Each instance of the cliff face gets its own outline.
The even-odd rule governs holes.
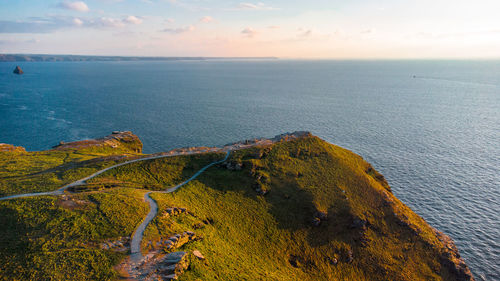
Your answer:
[[[66,143],[62,142],[58,145],[53,148],[56,150],[76,150],[98,148],[105,148],[120,149],[129,150],[135,153],[142,153],[143,144],[138,137],[129,131],[114,131],[111,135],[98,139],[78,141]]]
[[[468,281],[475,280],[470,270],[463,259],[460,255],[458,250],[455,244],[451,238],[445,234],[439,231],[434,229],[435,234],[438,239],[442,244],[441,252],[440,261],[443,267],[444,274],[450,275],[450,279],[460,281]]]

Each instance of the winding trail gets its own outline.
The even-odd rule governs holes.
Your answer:
[[[68,184],[56,190],[47,192],[41,192],[20,194],[12,195],[0,198],[0,201],[18,198],[39,196],[54,195],[63,195],[66,190],[71,187],[83,185],[85,184],[87,180],[91,179],[107,171],[121,166],[126,165],[137,162],[157,159],[169,157],[179,156],[186,155],[199,154],[207,152],[217,152],[221,150],[201,150],[194,152],[181,152],[173,153],[165,155],[160,155],[142,158],[131,160],[114,165],[98,171],[84,178]]]
[[[151,193],[170,193],[175,191],[196,178],[206,170],[213,166],[224,162],[228,159],[231,152],[232,151],[243,149],[258,145],[268,144],[271,140],[263,139],[250,143],[236,143],[224,146],[223,148],[215,148],[193,151],[168,152],[170,154],[165,154],[136,159],[123,162],[98,171],[86,177],[63,186],[57,190],[46,192],[29,193],[6,196],[0,198],[0,201],[19,198],[52,195],[63,195],[66,190],[71,187],[83,185],[89,180],[109,170],[122,166],[137,162],[177,156],[198,154],[210,152],[226,152],[224,159],[216,161],[202,168],[191,177],[185,181],[175,186],[163,191],[150,191],[145,194],[144,199],[150,205],[150,210],[148,214],[142,222],[137,228],[132,237],[130,245],[131,245],[131,253],[130,260],[136,264],[140,263],[144,258],[141,251],[140,246],[145,230],[148,225],[156,216],[158,212],[158,205],[150,196]]]
[[[185,155],[199,154],[209,152],[217,152],[226,151],[226,156],[222,159],[207,165],[194,174],[194,175],[185,181],[164,191],[156,191],[156,193],[170,193],[175,191],[179,188],[193,180],[209,168],[215,165],[222,163],[227,160],[234,147],[226,147],[221,149],[210,149],[204,150],[172,153],[164,155],[160,155],[136,159],[123,162],[98,171],[86,177],[63,186],[57,190],[46,192],[29,193],[6,196],[0,198],[0,201],[19,198],[42,196],[54,196],[63,195],[66,190],[71,187],[83,185],[89,180],[105,172],[115,168],[137,162]],[[149,223],[155,218],[158,212],[158,204],[149,196],[154,191],[150,191],[145,194],[144,198],[150,207],[150,211],[143,221],[138,227],[134,233],[131,240],[131,260],[134,262],[140,262],[143,258],[140,248],[140,245],[143,238],[144,232]]]
[[[145,193],[144,199],[148,202],[150,206],[150,210],[148,214],[141,224],[137,228],[132,237],[130,245],[131,249],[131,261],[137,263],[141,261],[143,257],[140,247],[141,242],[143,238],[144,232],[149,223],[155,218],[158,212],[158,206],[155,200],[150,197],[152,191]],[[206,170],[211,167],[218,164],[225,162],[228,158],[230,154],[231,150],[228,150],[226,155],[224,159],[214,162],[204,167],[187,180],[179,184],[164,191],[159,191],[155,193],[171,193],[175,191],[184,185],[188,183],[196,178]]]

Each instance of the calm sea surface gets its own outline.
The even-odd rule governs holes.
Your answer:
[[[143,140],[146,152],[156,152],[178,147],[205,145],[222,145],[229,142],[254,137],[270,137],[287,131],[308,130],[325,139],[360,154],[386,176],[396,195],[431,224],[452,237],[478,280],[483,276],[488,280],[500,280],[500,61],[220,61],[155,62],[99,62],[19,63],[25,72],[21,77],[11,74],[17,63],[0,63],[0,142],[23,146],[30,150],[48,149],[62,140],[69,141],[105,136],[114,130],[131,130]]]

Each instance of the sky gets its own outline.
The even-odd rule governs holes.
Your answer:
[[[194,56],[217,57],[253,57],[272,56],[284,58],[341,59],[361,59],[500,58],[500,1],[496,0],[348,0],[264,0],[260,1],[200,0],[85,0],[81,1],[65,0],[0,0],[0,53],[63,54],[136,56]]]

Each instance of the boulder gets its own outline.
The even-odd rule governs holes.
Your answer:
[[[165,260],[166,263],[177,263],[181,261],[185,256],[186,258],[187,253],[182,251],[178,251],[180,252],[173,252],[166,255],[164,260]]]
[[[194,250],[193,253],[193,255],[197,258],[201,260],[204,260],[205,258],[201,253],[200,251],[196,250]]]

